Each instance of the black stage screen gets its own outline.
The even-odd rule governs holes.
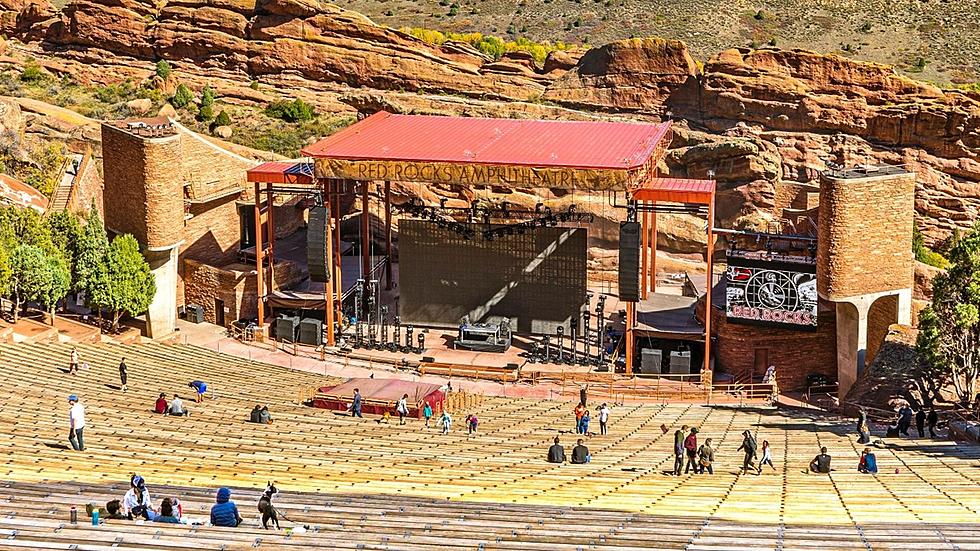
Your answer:
[[[729,256],[726,277],[726,310],[727,320],[732,323],[756,324],[808,330],[814,330],[817,325],[817,304],[816,271],[814,264],[770,261]]]
[[[483,225],[470,225],[476,235],[470,240],[451,230],[439,227],[435,222],[406,218],[399,225],[399,267],[400,313],[403,323],[450,327],[456,327],[463,316],[468,315],[473,322],[494,321],[502,317],[511,318],[513,330],[526,333],[553,333],[557,324],[566,324],[582,308],[586,296],[587,242],[586,229],[554,227],[536,228],[525,233],[495,237],[491,242],[482,238]]]

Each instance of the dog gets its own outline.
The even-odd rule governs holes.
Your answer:
[[[270,481],[267,486],[258,502],[258,510],[262,516],[262,524],[264,529],[268,529],[268,523],[271,520],[277,530],[281,529],[279,523],[279,514],[272,502],[273,497],[279,493],[279,490],[275,487],[274,482]]]

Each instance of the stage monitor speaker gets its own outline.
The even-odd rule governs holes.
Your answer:
[[[275,338],[280,341],[284,340],[295,341],[297,332],[299,327],[300,319],[298,316],[283,316],[276,319],[275,329],[276,331]]]
[[[639,302],[639,274],[641,225],[637,222],[622,222],[620,227],[619,260],[618,278],[619,282],[619,299],[624,302]]]
[[[641,349],[641,369],[643,374],[662,374],[662,350],[658,349]]]
[[[684,352],[672,351],[670,354],[670,374],[691,374],[691,353],[688,351]]]
[[[318,282],[329,282],[328,260],[326,250],[327,228],[329,221],[329,210],[324,206],[314,206],[309,209],[309,219],[307,233],[307,265],[311,281]]]
[[[434,363],[435,361],[434,357],[428,356],[423,356],[420,361],[424,363]]]
[[[304,318],[299,324],[299,332],[298,343],[307,344],[318,346],[322,344],[323,326],[323,321],[313,318]]]

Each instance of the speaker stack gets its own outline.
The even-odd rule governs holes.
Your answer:
[[[327,226],[329,222],[329,209],[325,206],[312,206],[309,211],[309,220],[307,234],[307,265],[311,281],[318,282],[329,282],[328,260],[326,252]]]
[[[322,344],[323,324],[321,320],[313,318],[304,318],[299,324],[299,333],[298,342],[305,344],[318,346]]]
[[[639,302],[639,272],[641,227],[639,222],[622,222],[620,229],[619,270],[618,274],[619,284],[619,296],[621,301],[628,302]]]

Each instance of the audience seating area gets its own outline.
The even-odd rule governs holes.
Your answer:
[[[608,436],[593,435],[586,440],[594,459],[588,465],[550,464],[543,460],[553,437],[558,433],[569,455],[574,444],[572,402],[487,398],[472,411],[455,411],[453,431],[446,436],[416,420],[379,424],[376,418],[357,419],[297,404],[298,389],[333,384],[338,380],[249,361],[190,346],[149,343],[138,345],[78,345],[81,361],[90,365],[76,376],[67,375],[70,344],[0,345],[0,431],[7,445],[0,459],[0,549],[402,549],[406,550],[501,549],[576,550],[601,549],[832,549],[980,549],[980,447],[945,440],[915,439],[890,440],[877,453],[880,474],[873,476],[856,472],[859,453],[852,422],[763,407],[629,405],[613,407]],[[93,528],[84,514],[84,504],[122,497],[132,472],[145,477],[155,504],[170,494],[182,499],[186,519],[206,523],[216,487],[229,486],[245,522],[237,529],[112,521]],[[682,424],[698,426],[700,440],[711,437],[716,451],[715,475],[671,477],[673,431]],[[776,471],[739,476],[741,432],[747,428],[773,445]],[[67,449],[67,395],[78,393],[88,412],[84,453]],[[274,481],[282,493],[276,498],[283,528],[308,527],[303,530],[264,531],[255,504],[267,481]],[[192,413],[185,419],[151,413],[158,393],[180,394]],[[821,445],[829,447],[835,471],[828,475],[806,474],[807,465]],[[246,423],[254,404],[269,404],[274,422],[270,426]],[[215,395],[196,405],[188,381],[206,380]],[[124,355],[129,369],[129,392],[120,391],[117,366]],[[467,435],[463,420],[471,412],[481,419],[477,435]],[[69,507],[79,508],[78,525],[69,524]],[[597,414],[589,428],[598,433]]]

